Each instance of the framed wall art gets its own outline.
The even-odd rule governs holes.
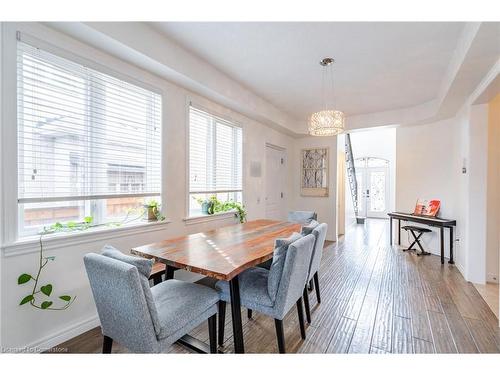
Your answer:
[[[301,177],[301,196],[322,197],[328,197],[329,193],[329,175],[328,171],[329,167],[329,148],[311,148],[309,149],[302,149],[301,154],[301,166],[302,170]]]

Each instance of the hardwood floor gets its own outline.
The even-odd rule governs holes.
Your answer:
[[[498,320],[472,284],[465,281],[457,269],[447,264],[441,266],[438,256],[421,257],[388,245],[388,222],[384,220],[368,220],[365,226],[353,226],[338,243],[328,244],[325,248],[320,272],[321,304],[317,304],[315,293],[309,293],[312,312],[312,323],[306,326],[307,339],[301,341],[296,309],[292,309],[284,320],[286,347],[287,353],[371,353],[376,354],[399,353],[500,353],[500,331],[498,327]],[[246,313],[242,314],[245,348],[247,353],[278,353],[273,319],[253,311],[253,319],[248,320]],[[60,345],[72,353],[100,353],[102,341],[100,329],[96,328]],[[221,351],[232,353],[231,314],[226,314],[225,344]],[[190,334],[208,343],[208,324],[203,324]],[[175,344],[166,352],[173,353],[189,353],[184,347]],[[113,352],[127,352],[122,346],[114,345]]]

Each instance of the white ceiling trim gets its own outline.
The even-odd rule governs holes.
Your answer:
[[[436,103],[436,111],[444,100],[449,92],[453,82],[457,75],[476,36],[481,24],[480,22],[470,22],[472,23],[467,23],[458,42],[445,74],[441,83]]]
[[[500,57],[490,71],[483,80],[474,91],[468,100],[466,104],[468,105],[477,104],[483,104],[488,102],[500,93]]]
[[[489,89],[490,98],[494,91],[498,92],[498,84],[493,84],[500,70],[499,63],[500,59],[487,71],[489,67],[487,63],[478,74],[479,78],[469,83],[466,72],[477,68],[476,63],[477,55],[473,54],[473,49],[481,45],[488,45],[482,50],[488,50],[492,56],[500,56],[500,33],[496,44],[485,42],[485,38],[493,33],[491,28],[498,27],[492,24],[473,22],[466,25],[458,42],[454,53],[440,87],[440,90],[436,99],[419,105],[403,109],[349,117],[347,119],[347,129],[358,129],[395,124],[400,125],[413,125],[424,124],[452,117],[458,113],[464,105],[470,104]]]
[[[51,27],[156,74],[185,88],[274,128],[289,135],[300,136],[305,134],[307,126],[304,120],[294,118],[276,107],[224,73],[172,41],[146,24],[133,22],[121,23],[97,23],[48,23]],[[346,128],[351,130],[378,126],[399,125],[409,125],[428,122],[452,116],[457,112],[470,96],[472,91],[480,84],[482,77],[489,73],[490,66],[483,65],[479,73],[475,62],[478,46],[484,49],[485,45],[491,50],[500,48],[494,45],[488,46],[491,41],[484,41],[484,30],[489,27],[491,32],[491,25],[474,22],[466,25],[459,39],[434,99],[411,107],[374,113],[356,115],[347,117]],[[468,75],[471,69],[476,69],[477,77],[471,82]]]

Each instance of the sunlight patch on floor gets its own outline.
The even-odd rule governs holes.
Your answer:
[[[497,318],[499,317],[499,284],[489,283],[483,284],[474,284],[474,286],[485,301],[488,305]]]

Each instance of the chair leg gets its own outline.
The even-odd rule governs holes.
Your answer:
[[[104,335],[103,338],[102,354],[110,354],[112,350],[113,339],[109,337]]]
[[[218,345],[223,347],[224,339],[225,317],[226,309],[226,302],[222,300],[218,302],[218,323],[219,321],[218,328]]]
[[[278,343],[279,353],[281,354],[285,353],[285,342],[283,326],[283,321],[279,319],[275,319],[275,324],[277,339]]]
[[[304,287],[303,294],[304,303],[306,314],[307,321],[310,325],[311,321],[311,317],[309,300],[308,296],[307,285]]]
[[[214,314],[214,315],[208,318],[209,338],[210,353],[215,354],[213,353],[217,353],[217,325],[216,327],[217,321],[216,314]]]
[[[316,272],[313,277],[316,291],[317,302],[320,303],[321,303],[321,299],[319,285],[319,280],[318,273]]]
[[[305,326],[304,321],[303,311],[302,302],[302,298],[299,298],[296,304],[297,306],[298,316],[300,328],[301,336],[304,341],[306,338]]]
[[[248,319],[252,319],[252,311],[251,309],[247,309],[247,315]]]

